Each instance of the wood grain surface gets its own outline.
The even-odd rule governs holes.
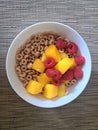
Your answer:
[[[0,0],[0,130],[98,130],[98,0]],[[5,65],[6,56],[8,49],[16,35],[26,27],[30,25],[41,21],[54,21],[61,22],[70,26],[77,30],[83,37],[86,41],[91,53],[92,59],[92,74],[89,82],[86,88],[83,92],[77,99],[65,106],[53,109],[44,109],[33,106],[27,103],[20,98],[12,89],[7,79]]]

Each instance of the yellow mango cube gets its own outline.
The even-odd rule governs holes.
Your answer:
[[[41,59],[41,61],[43,61],[47,58],[45,54],[46,53],[43,53]]]
[[[58,94],[58,87],[52,84],[46,84],[46,86],[44,88],[44,94],[43,92],[44,97],[49,98],[47,99],[51,99],[57,96]]]
[[[33,69],[41,73],[43,73],[45,69],[45,67],[43,63],[40,59],[37,58],[32,65],[32,69]]]
[[[73,67],[74,65],[75,67],[75,62],[73,58],[63,58],[61,61],[56,64],[54,68],[58,70],[63,74],[69,69]]]
[[[68,59],[68,55],[66,53],[62,52],[60,52],[60,55],[61,59],[62,59],[67,57]]]
[[[58,88],[58,96],[61,97],[66,95],[67,90],[65,84],[61,84]]]
[[[55,45],[50,45],[50,46],[46,48],[45,53],[46,57],[51,57],[57,62],[59,62],[61,59],[60,54],[58,50]]]
[[[50,82],[51,80],[51,78],[47,77],[46,73],[43,73],[38,76],[37,77],[37,81],[39,82],[44,86]]]
[[[36,81],[32,80],[31,79],[26,87],[27,92],[31,94],[40,94],[38,93],[42,92],[42,88],[43,88],[42,84]]]

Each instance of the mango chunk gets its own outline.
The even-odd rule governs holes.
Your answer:
[[[75,62],[73,58],[63,58],[62,60],[55,65],[55,69],[59,70],[63,75],[69,68],[70,68],[74,66],[75,66]]]
[[[45,67],[43,63],[40,59],[36,59],[32,65],[32,69],[33,69],[41,73],[43,73],[45,69]]]
[[[41,61],[43,61],[47,58],[45,54],[46,53],[43,53],[41,59]]]
[[[49,98],[47,99],[51,99],[57,96],[58,94],[58,87],[52,84],[46,84],[46,86],[44,88],[44,94],[43,92],[44,97]]]
[[[66,95],[67,90],[65,84],[63,84],[59,86],[58,89],[58,96],[61,97]]]
[[[46,57],[50,57],[54,58],[55,61],[58,62],[61,60],[60,54],[55,45],[51,45],[48,47],[47,48],[45,51],[45,53]]]
[[[36,81],[32,80],[31,79],[26,87],[27,92],[31,94],[40,94],[38,93],[42,92],[42,88],[43,88],[42,84]]]
[[[68,55],[66,53],[62,52],[60,52],[60,55],[61,59],[62,59],[67,57],[68,59]]]
[[[43,73],[38,76],[37,77],[37,81],[39,82],[44,86],[50,82],[51,80],[51,78],[47,77],[46,73]]]

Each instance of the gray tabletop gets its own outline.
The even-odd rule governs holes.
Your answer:
[[[98,130],[98,1],[96,0],[0,0],[0,130]],[[72,27],[80,33],[86,41],[91,53],[92,59],[92,73],[91,78],[86,88],[80,96],[75,100],[67,105],[58,108],[50,109],[44,109],[33,106],[27,103],[20,98],[12,89],[6,77],[5,62],[7,52],[10,45],[15,36],[26,27],[30,25],[42,21],[54,21],[63,23],[68,25]]]

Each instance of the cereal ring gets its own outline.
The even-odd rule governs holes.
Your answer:
[[[71,81],[71,85],[73,85],[78,81],[76,79],[72,79]]]
[[[43,38],[40,40],[40,44],[43,45],[44,45],[45,41]]]
[[[21,72],[20,66],[16,66],[18,67],[15,67],[15,69],[18,74],[22,73]]]
[[[25,67],[27,66],[22,65],[21,68],[22,71],[25,72],[27,68]]]
[[[20,76],[19,79],[23,82],[25,82],[25,78]]]
[[[35,42],[39,42],[40,40],[39,36],[37,34],[34,38]]]
[[[72,85],[70,81],[66,83],[66,87],[70,87]]]
[[[55,43],[53,39],[52,38],[49,42],[49,46],[51,44],[54,44]]]
[[[26,78],[28,81],[31,80],[32,80],[32,76],[31,75],[27,75]]]
[[[24,56],[20,53],[16,55],[16,57],[17,61],[20,61],[23,57]]]
[[[27,60],[26,59],[22,59],[20,63],[20,65],[26,65],[27,64]]]
[[[24,51],[25,54],[29,54],[30,53],[30,49],[29,48],[25,48]]]
[[[54,40],[54,37],[51,33],[48,37],[49,42],[50,40]]]

